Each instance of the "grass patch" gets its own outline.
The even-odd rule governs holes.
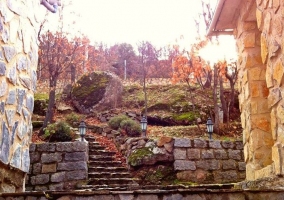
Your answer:
[[[200,117],[199,113],[193,112],[185,112],[187,113],[177,114],[173,116],[175,120],[180,121],[185,121],[183,120],[191,121],[191,122],[195,120],[199,117]]]
[[[180,185],[191,186],[195,186],[199,184],[192,182],[187,181],[189,182],[185,181],[182,181],[177,179],[173,181],[173,184],[176,185]]]
[[[35,93],[34,95],[34,99],[37,100],[45,100],[49,99],[49,97],[48,93]]]

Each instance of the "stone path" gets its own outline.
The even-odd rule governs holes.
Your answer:
[[[94,136],[86,135],[86,139],[89,143],[89,155],[88,178],[88,182],[86,185],[82,185],[82,189],[99,190],[131,190],[136,189],[140,186],[136,183],[137,179],[131,177],[131,175],[128,170],[121,161],[117,161],[113,158],[116,152],[112,152],[107,150],[96,141]]]

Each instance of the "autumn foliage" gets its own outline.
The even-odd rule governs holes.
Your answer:
[[[48,31],[40,37],[39,63],[40,67],[40,78],[49,78],[51,77],[56,78],[60,76],[70,76],[72,66],[75,66],[77,74],[85,73],[83,72],[94,70],[94,68],[92,60],[94,52],[89,46],[89,39],[85,37],[81,38],[76,37],[71,39],[68,38],[68,35],[61,32],[52,33]]]
[[[228,123],[230,119],[230,113],[234,111],[235,97],[235,84],[237,76],[236,62],[229,63],[225,60],[220,60],[215,63],[211,65],[207,62],[199,55],[199,51],[207,45],[211,41],[207,38],[203,40],[200,40],[196,43],[192,45],[189,51],[183,51],[174,58],[173,67],[173,73],[172,80],[173,84],[183,82],[187,83],[189,89],[189,93],[191,96],[191,92],[195,88],[199,86],[203,89],[209,88],[208,93],[203,95],[207,95],[211,94],[213,96],[212,101],[207,104],[212,105],[211,116],[215,122],[217,128],[218,130],[219,119],[219,115],[220,109],[218,104],[221,102],[221,108],[223,112],[224,116],[224,121]],[[195,99],[192,95],[192,100],[193,108],[194,110]],[[229,85],[230,90],[226,90],[224,85]]]
[[[92,60],[87,58],[92,57],[87,54],[91,54],[94,51],[88,51],[89,44],[89,40],[85,37],[81,38],[77,37],[70,39],[68,34],[61,32],[52,33],[48,31],[46,33],[41,35],[39,38],[40,43],[39,47],[39,78],[45,77],[49,82],[49,102],[47,111],[43,127],[43,129],[52,121],[55,103],[55,92],[58,80],[60,76],[65,77],[70,77],[71,82],[75,82],[76,76],[81,75],[89,70],[94,70],[94,66],[92,64]],[[43,131],[40,132],[43,133]]]
[[[186,82],[188,85],[193,84],[199,84],[202,88],[210,86],[212,70],[209,64],[202,58],[198,55],[199,50],[204,47],[205,47],[208,42],[208,40],[201,40],[201,41],[197,43],[192,45],[190,50],[185,53],[184,52],[181,54],[176,56],[173,63],[173,74],[172,79],[173,83],[182,82]]]

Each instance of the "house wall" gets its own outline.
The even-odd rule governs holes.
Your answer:
[[[284,103],[282,96],[284,91],[283,84],[283,76],[284,72],[283,63],[283,30],[284,2],[277,0],[251,0],[242,2],[235,32],[239,56],[238,63],[239,82],[240,96],[239,95],[243,131],[244,151],[244,156],[246,164],[246,176],[247,180],[255,180],[267,177],[274,177],[278,175],[283,175],[283,169],[284,119]]]
[[[0,169],[1,173],[0,178],[0,192],[9,192],[22,191],[24,188],[24,176],[29,170],[29,165],[30,161],[29,154],[29,144],[32,131],[31,119],[34,103],[34,99],[33,95],[36,85],[36,70],[38,58],[37,34],[39,18],[35,11],[39,11],[39,0],[25,0],[21,1],[11,0],[1,0],[0,3],[0,89]]]

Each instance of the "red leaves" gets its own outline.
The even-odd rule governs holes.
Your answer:
[[[207,62],[198,55],[199,50],[207,45],[208,41],[208,39],[203,39],[205,40],[201,40],[197,43],[192,45],[191,50],[185,53],[187,53],[187,57],[181,53],[174,58],[174,61],[172,65],[173,69],[173,74],[172,79],[173,83],[181,82],[194,83],[202,84],[202,79],[206,79],[208,78],[208,74],[211,73],[211,69]]]
[[[113,141],[112,140],[107,138],[107,137],[94,133],[89,132],[87,133],[93,135],[96,139],[96,140],[100,145],[104,146],[106,150],[113,152],[116,152],[115,156],[114,154],[114,159],[115,161],[119,161],[122,162],[122,165],[126,166],[126,159],[117,149]]]
[[[93,53],[89,48],[90,41],[87,37],[79,38],[80,37],[70,38],[67,33],[59,32],[54,33],[46,32],[45,34],[41,35],[40,40],[39,52],[41,69],[42,70],[42,74],[46,76],[45,78],[49,78],[52,76],[60,76],[65,77],[69,76],[71,66],[75,66],[78,75],[87,72],[84,70],[88,69],[92,62],[88,60],[88,53]]]
[[[96,133],[94,133],[91,131],[87,131],[87,134],[90,135],[94,136],[96,138],[96,142],[97,142],[101,145],[105,147],[105,149],[112,152],[116,152],[115,156],[114,154],[114,159],[117,161],[121,161],[124,166],[126,166],[126,160],[124,156],[119,152],[115,144],[112,139],[110,139],[106,137]],[[92,118],[88,118],[84,121],[89,125],[97,125],[101,123],[95,118],[94,118],[90,117]]]

